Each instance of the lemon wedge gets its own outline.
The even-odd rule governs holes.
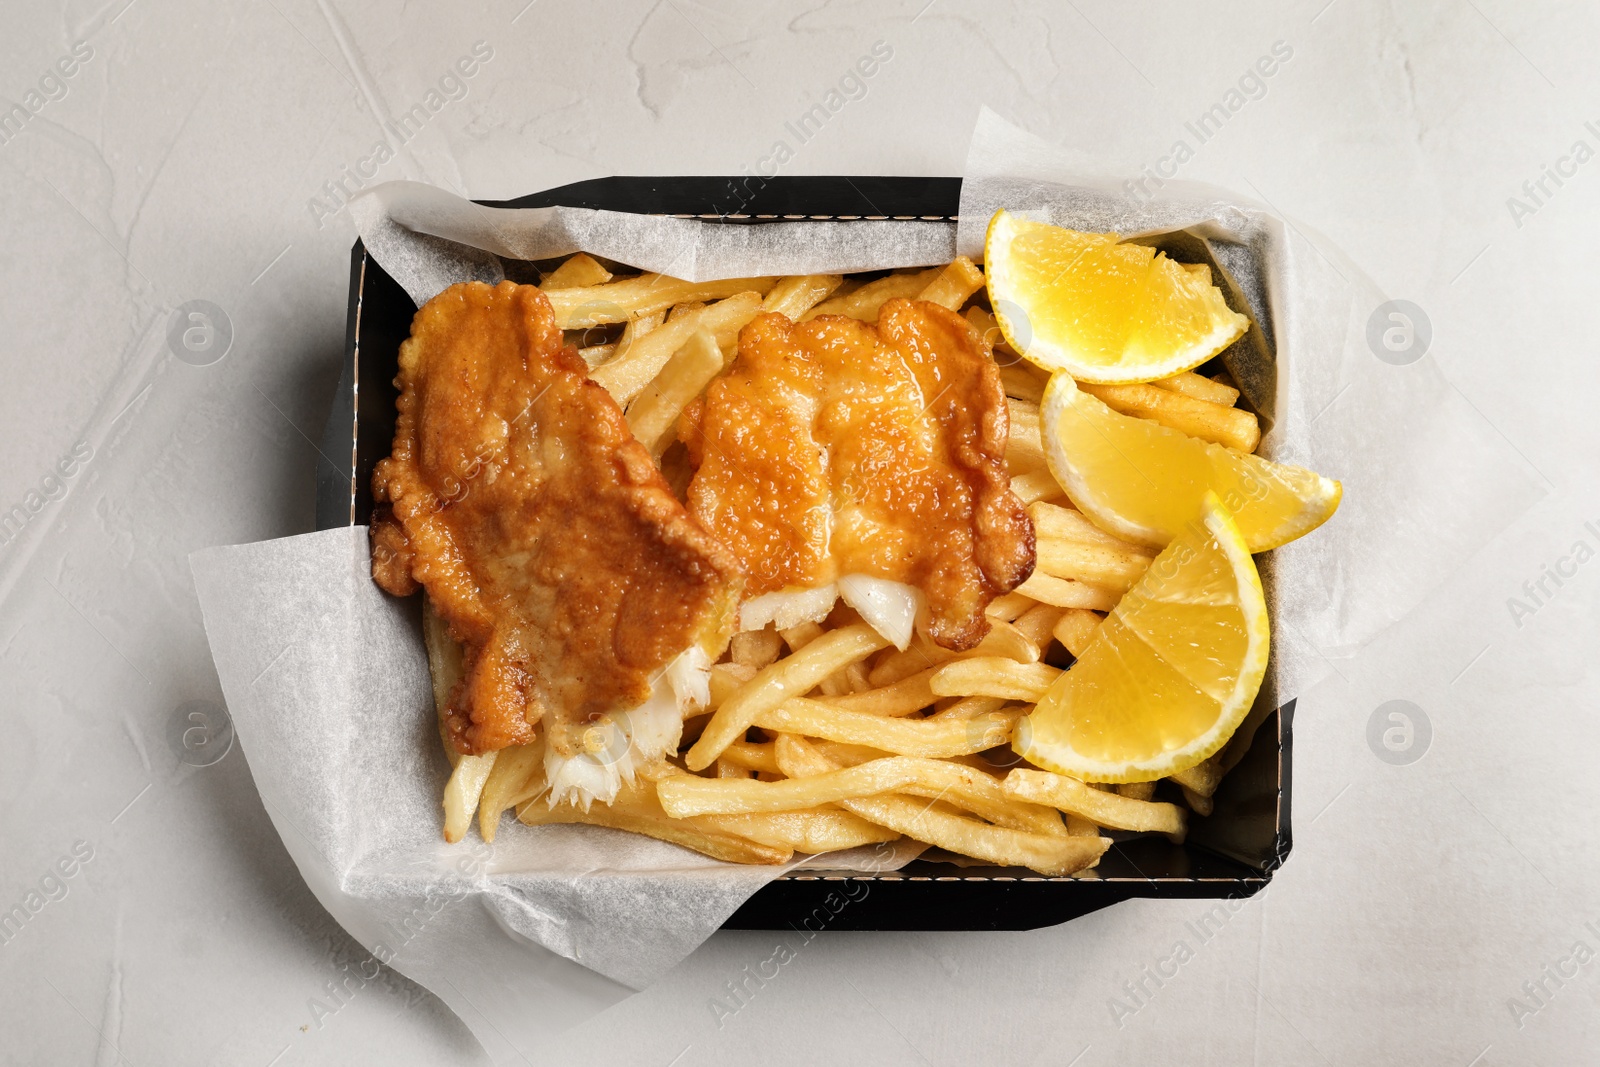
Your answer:
[[[996,319],[1008,343],[1021,355],[1049,371],[1065,370],[1081,380],[1107,384],[1147,382],[1190,370],[1225,348],[1245,332],[1249,319],[1229,309],[1207,266],[1180,264],[1147,246],[1119,242],[1116,234],[1087,233],[1023,219],[1000,209],[989,223],[985,246],[986,284]]]
[[[1342,497],[1341,483],[1300,467],[1278,463],[1189,436],[1148,419],[1120,414],[1079,388],[1068,374],[1054,374],[1041,401],[1041,436],[1050,470],[1074,504],[1098,526],[1120,537],[1153,546],[1166,545],[1198,513],[1202,495],[1211,490],[1231,510],[1250,553],[1265,551],[1293,540],[1323,524],[1336,510]]]
[[[1014,749],[1034,765],[1085,781],[1122,783],[1155,780],[1193,767],[1220,749],[1248,713],[1262,682],[1268,658],[1269,632],[1267,609],[1258,573],[1236,522],[1215,494],[1207,493],[1195,520],[1173,540],[1097,629],[1072,668],[1061,675],[1016,730]]]

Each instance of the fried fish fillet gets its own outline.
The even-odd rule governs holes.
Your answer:
[[[680,431],[696,470],[688,488],[689,511],[731,549],[748,574],[743,623],[748,629],[772,616],[769,606],[786,598],[807,614],[826,613],[837,589],[871,620],[859,601],[891,595],[893,582],[926,598],[928,634],[944,648],[969,649],[989,631],[984,609],[991,600],[1027,580],[1035,561],[1034,530],[1021,502],[1011,493],[1004,458],[1008,427],[1004,389],[987,344],[959,315],[930,302],[896,299],[883,304],[876,325],[841,316],[821,316],[799,325],[779,314],[760,315],[741,331],[735,364],[682,419]]]
[[[449,737],[462,753],[483,753],[530,741],[543,721],[548,766],[598,754],[595,773],[571,780],[584,796],[614,794],[619,753],[596,753],[592,726],[604,718],[658,705],[666,678],[682,699],[696,687],[693,667],[708,667],[728,641],[743,580],[738,560],[685,511],[605,390],[587,378],[584,361],[563,341],[548,300],[536,287],[472,282],[449,287],[419,310],[400,355],[398,419],[392,454],[374,470],[374,498],[385,507],[373,525],[374,577],[386,590],[402,596],[420,584],[464,651],[465,676],[451,696],[445,717]],[[671,699],[647,744],[637,717],[631,739],[652,757],[675,746],[683,712]]]

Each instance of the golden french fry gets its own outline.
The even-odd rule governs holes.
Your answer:
[[[1053,635],[1075,658],[1082,655],[1102,620],[1102,616],[1091,610],[1080,608],[1072,608],[1066,610],[1053,629]]]
[[[1017,632],[1029,643],[1028,647],[1032,654],[1031,660],[1035,661],[1042,657],[1052,638],[1054,628],[1063,614],[1063,609],[1041,603],[1017,619],[1013,625]]]
[[[1015,591],[996,598],[987,606],[985,613],[992,620],[1011,622],[1032,607],[1037,602],[1023,594]]]
[[[1154,793],[1156,785],[1155,781],[1120,783],[1114,790],[1120,795],[1134,799],[1144,801],[1150,800]]]
[[[1059,578],[1036,571],[1016,590],[1036,601],[1063,609],[1090,609],[1098,611],[1108,611],[1113,610],[1121,595],[1105,588],[1070,579]]]
[[[1246,452],[1253,452],[1259,443],[1260,429],[1255,414],[1241,409],[1219,405],[1144,383],[1121,385],[1103,385],[1079,382],[1079,388],[1101,400],[1114,410],[1126,415],[1148,418],[1188,435]]]
[[[1009,434],[1005,457],[1007,467],[1013,478],[1045,467],[1046,461],[1040,431],[1040,415],[1038,405],[1007,397]]]
[[[956,653],[938,646],[918,633],[906,650],[887,653],[869,672],[869,681],[873,687],[891,686],[929,669],[960,658],[995,656],[1023,662],[1033,662],[1039,658],[1032,641],[1001,617],[990,615],[991,630],[977,646],[964,652]],[[868,702],[862,701],[863,710]]]
[[[498,756],[498,751],[480,755],[460,755],[446,784],[443,796],[444,820],[444,837],[447,842],[456,843],[462,840],[476,811],[482,792]]]
[[[760,310],[761,296],[757,291],[746,291],[675,317],[619,350],[615,357],[592,372],[591,377],[609,391],[619,404],[627,405],[649,384],[678,350],[696,331],[704,329],[712,333],[720,349],[732,343],[737,334]]]
[[[771,743],[759,744],[739,740],[728,746],[719,758],[718,763],[730,763],[748,770],[777,774],[781,773]]]
[[[799,651],[812,641],[821,636],[826,630],[817,622],[808,621],[800,623],[794,626],[778,631],[783,641],[791,653]]]
[[[836,297],[817,305],[801,316],[802,322],[824,314],[843,315],[874,322],[883,303],[893,298],[915,298],[942,272],[943,267],[933,267],[923,271],[894,273],[866,284],[845,295]]]
[[[714,763],[715,777],[719,779],[750,779],[751,775],[749,771],[728,760],[720,758]]]
[[[720,300],[750,291],[757,293],[757,307],[761,296],[770,290],[778,279],[771,277],[741,278],[702,283],[692,282],[657,274],[646,274],[604,284],[571,288],[543,288],[555,314],[557,326],[562,329],[581,329],[609,323],[627,322],[632,317],[665,310],[676,305],[692,302]]]
[[[1065,821],[1069,836],[1086,836],[1090,837],[1099,836],[1099,827],[1091,821],[1080,816],[1066,814]]]
[[[1007,714],[998,711],[964,720],[903,719],[844,709],[824,701],[797,697],[759,715],[755,724],[768,731],[792,733],[850,744],[863,745],[896,755],[935,758],[979,752],[1005,744],[1020,713]]]
[[[1036,405],[1041,402],[1047,382],[1029,370],[1030,365],[1024,365],[1020,363],[1001,364],[1000,375],[1005,393],[1008,397]]]
[[[1066,495],[1047,467],[1040,468],[1011,478],[1010,489],[1025,506],[1040,501],[1057,500]]]
[[[1038,533],[1045,536],[1103,546],[1131,553],[1149,556],[1155,554],[1149,547],[1123,540],[1102,530],[1075,508],[1047,502],[1035,502],[1028,507],[1028,512]]]
[[[1182,792],[1185,802],[1194,813],[1202,817],[1211,815],[1213,808],[1213,800],[1210,796],[1201,794],[1187,787],[1182,787]]]
[[[913,800],[902,796],[873,796],[842,801],[840,806],[866,819],[932,845],[992,863],[1025,865],[1044,874],[1063,875],[1094,864],[1110,843],[1107,838],[1070,838],[1058,816],[1052,816],[1056,828],[1045,832],[991,825],[947,811],[942,803]],[[807,776],[832,773],[836,765],[802,739],[783,733],[776,741],[780,763],[790,775]],[[995,782],[990,776],[956,764],[934,762],[932,766],[970,771],[976,781]],[[1036,805],[996,809],[1013,818],[1021,811],[1031,821]],[[1049,826],[1040,819],[1035,825]]]
[[[725,700],[755,676],[756,668],[738,663],[718,663],[711,668],[709,684],[710,691],[709,710],[715,710]]]
[[[875,687],[887,686],[955,658],[956,654],[935,644],[919,630],[914,635],[906,650],[891,650],[884,653],[869,671],[869,683]]]
[[[684,407],[702,392],[723,367],[722,353],[715,337],[710,331],[703,328],[694,332],[662,368],[657,375],[628,407],[626,417],[636,437],[657,459],[676,438],[678,419]]]
[[[708,766],[729,744],[741,738],[759,715],[791,697],[802,696],[834,672],[886,646],[888,642],[867,624],[856,624],[827,633],[811,642],[802,649],[760,671],[753,679],[719,706],[699,738],[686,754],[686,763],[690,770],[698,771]]]
[[[618,343],[613,342],[582,347],[578,349],[578,354],[591,370],[614,357],[619,347]]]
[[[1036,532],[1036,571],[1055,577],[1080,581],[1103,587],[1118,594],[1126,593],[1147,570],[1153,557],[1134,551],[1047,536]]]
[[[612,280],[613,276],[609,271],[589,254],[581,252],[568,257],[550,273],[543,276],[539,286],[547,291],[600,285]]]
[[[932,667],[887,685],[858,692],[836,695],[824,694],[820,699],[829,706],[858,713],[882,717],[899,717],[912,714],[934,703],[936,697],[928,683],[937,667]]]
[[[1211,797],[1220,783],[1223,773],[1223,755],[1219,752],[1191,768],[1170,775],[1171,780],[1201,796]]]
[[[1050,836],[1065,836],[1061,816],[1048,806],[1007,800],[997,778],[986,771],[954,761],[896,756],[880,757],[859,762],[833,757],[832,752],[842,749],[848,753],[860,746],[843,746],[825,742],[815,745],[794,734],[780,733],[774,745],[780,767],[794,783],[815,781],[817,775],[851,772],[857,776],[852,780],[871,796],[873,783],[904,782],[897,792],[950,804],[1002,826]],[[828,790],[838,791],[848,780],[841,778],[823,778]],[[839,803],[849,811],[855,799],[845,798]],[[798,792],[805,787],[790,785]]]
[[[700,816],[698,821],[703,825],[731,833],[761,844],[815,855],[898,839],[900,834],[837,808],[813,808],[799,811]]]
[[[1183,810],[1170,803],[1139,800],[1095,789],[1076,779],[1043,771],[1017,769],[1011,771],[1001,784],[1005,795],[1058,809],[1090,820],[1102,827],[1142,832],[1164,833],[1176,840],[1182,840],[1186,824]]]
[[[952,703],[928,717],[927,721],[967,720],[998,711],[1007,704],[1003,698],[978,696],[957,698]],[[1017,711],[1018,716],[1027,710],[1019,705]]]
[[[1207,378],[1189,370],[1167,378],[1154,381],[1150,384],[1200,400],[1226,407],[1232,407],[1237,401],[1240,394],[1238,390],[1229,385]]]
[[[792,859],[792,849],[758,843],[691,819],[674,819],[665,814],[655,796],[661,784],[641,780],[623,786],[615,800],[609,805],[594,804],[587,812],[564,802],[552,808],[542,800],[527,801],[518,810],[518,819],[528,825],[540,825],[570,823],[602,826],[639,833],[686,847],[720,860],[737,863],[782,864]]]
[[[782,314],[797,320],[807,311],[826,298],[839,287],[843,279],[838,275],[806,275],[785,277],[776,283],[763,300],[762,311]]]
[[[968,257],[959,256],[940,271],[941,272],[918,295],[918,299],[934,303],[953,311],[958,311],[968,298],[984,286],[984,276]]]
[[[1031,702],[1038,702],[1062,671],[1043,663],[1024,664],[997,657],[975,657],[955,661],[941,667],[930,680],[930,686],[939,696],[986,696]]]
[[[746,631],[734,634],[730,642],[730,653],[733,663],[757,670],[764,668],[777,660],[782,650],[782,639],[776,630],[769,627],[759,630]]]
[[[478,803],[478,819],[480,834],[485,842],[493,843],[497,827],[502,813],[513,806],[517,799],[526,789],[531,779],[536,779],[538,785],[543,786],[543,744],[537,741],[529,744],[509,747],[499,751],[483,787]]]

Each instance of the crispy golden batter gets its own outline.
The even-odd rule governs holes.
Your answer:
[[[987,633],[986,604],[1026,580],[1034,566],[1034,531],[1021,502],[1010,492],[1004,457],[1008,426],[1004,390],[986,343],[960,316],[930,302],[895,299],[883,305],[876,326],[847,317],[826,315],[798,325],[778,314],[760,315],[741,332],[736,363],[684,417],[681,431],[696,468],[688,496],[691,512],[733,550],[749,574],[748,595],[819,586],[851,572],[902,582],[920,588],[929,601],[931,637],[946,648],[969,649]]]
[[[449,702],[447,725],[459,751],[477,754],[528,741],[542,717],[553,749],[567,751],[580,728],[607,713],[636,706],[649,696],[652,681],[675,656],[698,643],[714,658],[728,637],[742,581],[736,559],[683,510],[608,392],[587,379],[585,363],[563,341],[544,293],[531,286],[473,283],[452,286],[422,307],[400,352],[398,420],[392,454],[374,470],[374,496],[391,507],[373,524],[374,579],[401,596],[421,584],[465,652],[466,675]]]

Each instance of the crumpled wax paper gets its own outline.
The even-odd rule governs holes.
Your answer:
[[[235,727],[268,812],[317,899],[377,958],[435,993],[466,1022],[496,1061],[517,1059],[659,977],[712,933],[740,904],[781,870],[723,864],[651,839],[593,827],[502,825],[496,842],[442,843],[440,794],[449,770],[439,747],[415,603],[387,597],[371,582],[367,530],[355,526],[257,544],[203,549],[191,561],[209,640]],[[984,225],[997,206],[1032,212],[1064,224],[1136,235],[1187,227],[1204,238],[1271,339],[1275,357],[1258,386],[1273,417],[1262,451],[1345,479],[1345,505],[1323,531],[1274,554],[1276,695],[1285,700],[1396,619],[1538,494],[1525,472],[1427,358],[1404,368],[1380,363],[1365,347],[1366,316],[1381,298],[1344,260],[1262,209],[1225,193],[1172,182],[1156,199],[1132,199],[1115,183],[1076,178],[1093,169],[985,113],[976,128],[959,221],[802,221],[745,226],[567,208],[489,209],[410,182],[378,186],[351,205],[367,248],[419,304],[456,280],[503,278],[503,260],[545,258],[579,250],[691,279],[927,265],[981,252]],[[822,858],[827,869],[895,870],[916,853],[916,845]]]

